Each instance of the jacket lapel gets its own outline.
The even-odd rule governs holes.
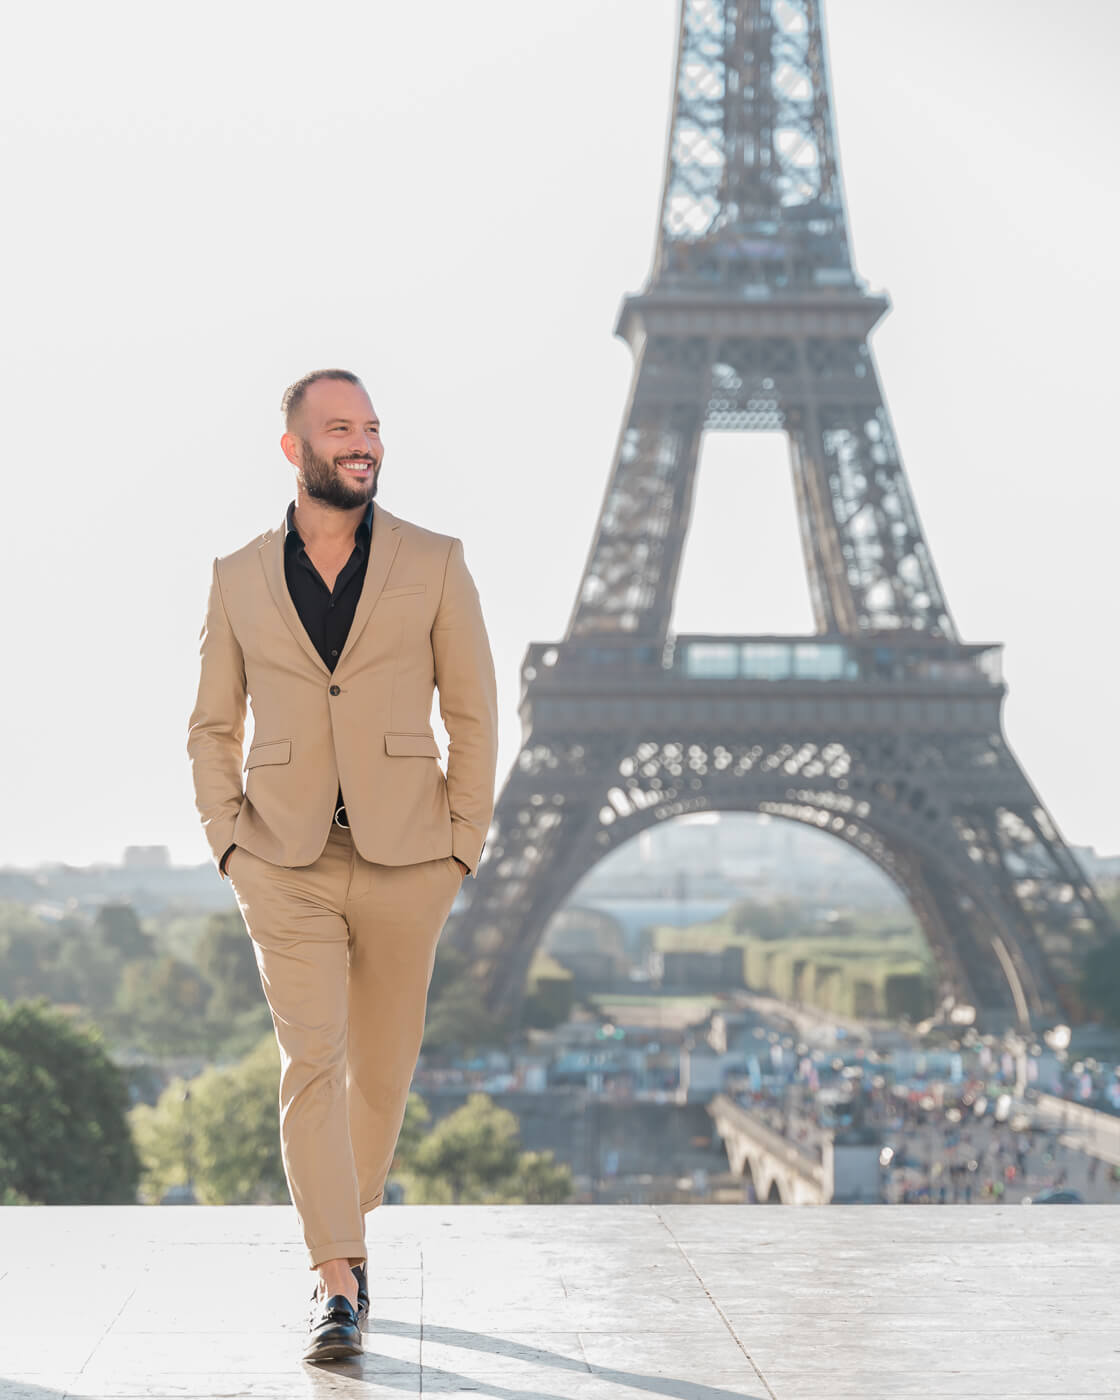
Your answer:
[[[260,557],[269,591],[277,608],[296,641],[319,671],[326,675],[331,674],[315,647],[302,623],[287,586],[284,567],[285,520],[282,520],[279,528],[266,537],[260,548]]]
[[[401,522],[381,506],[375,504],[369,557],[363,587],[356,606],[354,618],[337,664],[336,671],[343,665],[365,626],[383,589],[400,542],[399,527]]]

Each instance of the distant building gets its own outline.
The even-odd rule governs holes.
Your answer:
[[[741,945],[730,945],[722,949],[706,950],[665,950],[660,953],[660,981],[662,987],[680,990],[714,990],[730,986],[743,987],[743,951]]]
[[[679,1079],[678,1102],[706,1101],[723,1090],[725,1075],[728,1069],[741,1069],[743,1063],[741,1054],[718,1054],[707,1040],[690,1035],[679,1051]]]
[[[122,864],[125,869],[161,870],[170,868],[170,852],[168,847],[163,845],[143,846],[134,845],[125,847]]]
[[[605,986],[626,978],[629,964],[624,945],[623,931],[617,920],[603,912],[578,906],[560,910],[550,923],[541,946],[555,961],[570,972],[577,983],[579,993],[589,988]]]

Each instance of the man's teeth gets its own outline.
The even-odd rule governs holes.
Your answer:
[[[341,464],[344,469],[351,471],[359,471],[364,472],[371,469],[372,464],[368,462],[359,462],[347,463],[345,462]]]

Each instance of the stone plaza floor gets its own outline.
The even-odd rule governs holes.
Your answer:
[[[290,1207],[11,1207],[0,1210],[0,1397],[4,1400],[56,1400],[60,1397],[357,1397],[472,1396],[500,1400],[876,1400],[1120,1396],[1120,1324],[1116,1297],[1120,1210],[1109,1206],[572,1206],[387,1206],[369,1216],[371,1311],[362,1359],[317,1367],[300,1361],[312,1282]]]

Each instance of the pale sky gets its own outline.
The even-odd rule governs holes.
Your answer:
[[[128,843],[166,843],[180,862],[206,859],[184,751],[211,560],[280,521],[294,485],[278,446],[280,392],[307,369],[341,364],[363,375],[382,422],[386,454],[378,500],[398,515],[462,538],[482,596],[499,674],[503,776],[518,750],[518,668],[527,643],[562,636],[597,515],[630,380],[630,351],[610,334],[621,297],[646,281],[656,228],[675,39],[676,0],[601,0],[384,3],[62,3],[7,14],[0,105],[4,198],[2,367],[6,429],[4,576],[7,639],[0,864],[118,859]],[[1120,193],[1114,171],[1120,5],[1090,0],[1075,11],[1037,0],[832,0],[826,14],[842,166],[858,272],[895,305],[873,336],[877,364],[927,538],[963,639],[1005,643],[1007,737],[1067,839],[1120,853],[1115,730],[1118,682],[1115,541],[1120,501],[1112,383],[1120,308]],[[779,439],[723,435],[707,441],[674,622],[678,630],[811,631],[788,465]]]

